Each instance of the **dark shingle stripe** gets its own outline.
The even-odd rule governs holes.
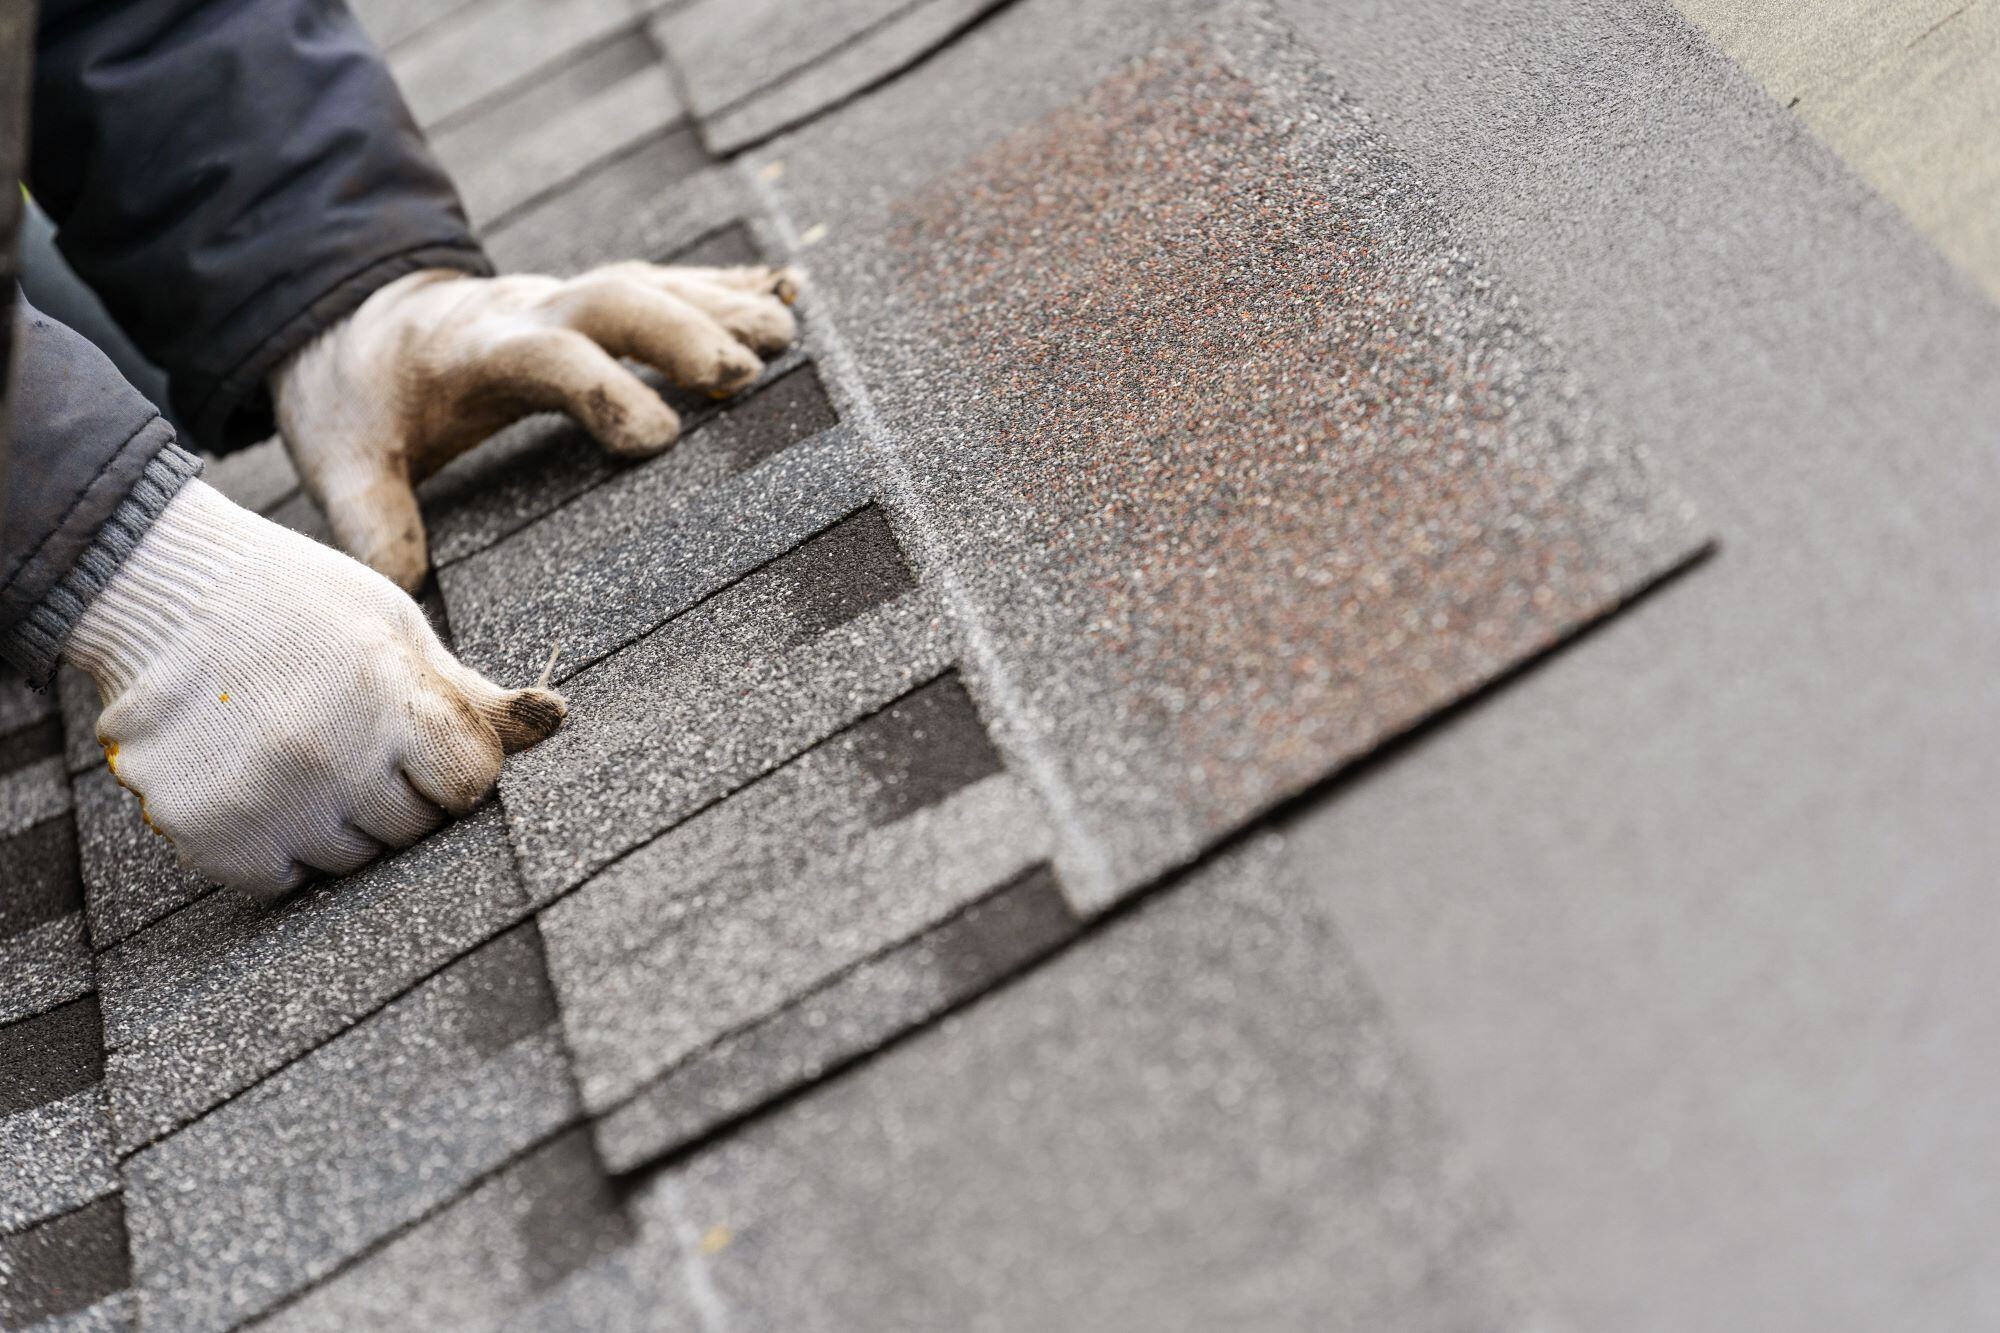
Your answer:
[[[64,814],[41,822],[20,833],[0,840],[0,941],[82,909],[82,887],[79,874],[75,827],[72,815]]]
[[[1002,764],[956,671],[918,690],[852,729],[853,756],[869,779],[867,788],[874,824],[890,824],[978,780],[1001,771]]]
[[[1068,908],[1050,870],[1044,865],[1028,872],[917,937],[855,965],[774,1014],[688,1058],[595,1121],[594,1132],[607,1165],[617,1173],[634,1170],[835,1071],[981,993],[1074,937],[1081,926]]]
[[[104,1063],[101,1020],[97,996],[92,993],[0,1029],[0,1116],[33,1109],[98,1083]]]
[[[0,1237],[0,1327],[25,1328],[83,1310],[128,1288],[130,1282],[123,1201],[113,1194],[14,1235]]]
[[[63,752],[63,731],[60,716],[50,715],[26,723],[0,737],[0,773],[10,772],[37,761]]]

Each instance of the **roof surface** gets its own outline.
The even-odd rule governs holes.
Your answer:
[[[504,267],[567,272],[616,259],[804,263],[803,343],[730,404],[685,403],[681,445],[629,467],[554,417],[508,429],[424,487],[437,579],[426,609],[472,666],[525,682],[559,639],[566,727],[508,764],[497,800],[397,857],[266,910],[186,876],[102,767],[88,682],[0,700],[0,1324],[76,1328],[1614,1328],[1974,1326],[1999,1297],[1982,1256],[1996,1188],[1937,1172],[1978,1155],[1990,1073],[1990,786],[2000,621],[1938,610],[1990,588],[1999,316],[1974,287],[1670,9],[1593,0],[1332,6],[1234,3],[684,0],[380,0],[360,5]],[[215,463],[209,477],[248,506],[323,536],[275,443]]]

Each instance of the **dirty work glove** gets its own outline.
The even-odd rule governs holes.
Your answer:
[[[504,690],[458,662],[441,643],[411,598],[359,562],[242,509],[199,480],[186,483],[81,616],[62,652],[94,679],[105,704],[97,728],[115,777],[138,796],[149,823],[173,842],[186,866],[208,878],[268,899],[296,887],[314,872],[342,874],[470,809],[495,785],[503,751],[533,745],[560,725],[565,703],[545,689]]]
[[[616,358],[625,357],[655,367],[676,385],[724,397],[748,385],[762,369],[759,357],[790,344],[797,331],[789,309],[797,280],[789,270],[767,267],[685,268],[630,262],[600,268],[566,281],[540,276],[475,277],[443,270],[413,273],[375,292],[352,315],[282,364],[270,379],[280,431],[306,488],[322,508],[339,545],[409,590],[419,586],[427,566],[426,541],[413,486],[497,429],[533,411],[565,410],[616,455],[637,458],[659,453],[675,441],[680,425],[676,413]]]

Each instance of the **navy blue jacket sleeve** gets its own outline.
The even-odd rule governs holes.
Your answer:
[[[339,0],[44,0],[36,42],[28,185],[57,224],[57,245],[144,353],[168,371],[173,404],[201,447],[223,450],[264,437],[272,429],[265,377],[274,365],[392,279],[425,266],[491,272],[448,178],[431,155],[377,51]]]

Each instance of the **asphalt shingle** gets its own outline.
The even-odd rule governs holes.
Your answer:
[[[653,31],[680,68],[712,151],[727,154],[804,119],[889,76],[943,42],[1001,0],[826,0],[805,9],[769,0],[698,0],[670,8],[653,21]]]
[[[545,77],[429,136],[431,144],[452,177],[474,226],[485,227],[521,205],[559,187],[601,161],[672,125],[682,114],[670,74],[644,33],[635,31],[589,51]]]
[[[676,1238],[655,1232],[635,1241],[635,1227],[592,1153],[587,1133],[575,1131],[558,1136],[511,1165],[449,1207],[276,1314],[266,1325],[273,1333],[394,1327],[548,1330],[552,1329],[683,1330],[702,1327],[675,1261]]]
[[[1088,1328],[1537,1329],[1551,1326],[1527,1245],[1464,1160],[1347,952],[1321,916],[1301,911],[1271,839],[1253,839],[1003,990],[640,1185],[634,1213],[665,1203],[694,1228],[726,1227],[735,1240],[704,1257],[713,1328]]]
[[[705,1046],[770,1013],[839,972],[929,927],[1022,871],[1049,849],[1045,821],[1032,796],[1002,768],[961,685],[949,674],[915,691],[621,860],[542,915],[550,966],[587,1109],[603,1111]]]
[[[0,774],[0,838],[8,838],[25,832],[38,824],[67,814],[73,804],[62,757],[52,755],[34,761],[10,772]]]
[[[138,799],[120,785],[99,757],[96,767],[74,778],[75,814],[84,892],[93,943],[99,950],[110,947],[152,922],[215,890],[215,886],[182,867],[171,844],[144,823]]]
[[[109,1056],[106,1089],[121,1151],[129,1152],[203,1113],[347,1027],[440,966],[516,922],[524,904],[497,808],[491,804],[413,847],[343,880],[324,883],[272,909],[228,890],[215,892],[105,951],[98,960]]]
[[[15,1235],[0,1236],[0,1326],[21,1329],[60,1330],[64,1333],[105,1333],[134,1327],[135,1314],[130,1297],[124,1216],[121,1200],[112,1195]]]
[[[1703,549],[1700,529],[1509,300],[1458,249],[1413,175],[1285,36],[1250,16],[1127,67],[1081,99],[895,198],[883,191],[876,144],[835,115],[773,150],[795,165],[774,186],[800,217],[824,220],[847,243],[814,253],[816,289],[859,371],[924,545],[946,552],[981,652],[965,666],[974,687],[1021,705],[995,712],[996,735],[1053,778],[1077,835],[1057,855],[1065,890],[1095,909],[1611,610]],[[905,90],[907,124],[936,122],[933,161],[972,131],[955,117],[955,84],[942,76]]]
[[[532,679],[554,641],[562,644],[561,680],[647,632],[867,501],[869,490],[863,457],[849,431],[826,431],[803,443],[791,442],[833,420],[810,369],[796,373],[696,432],[668,453],[597,488],[564,509],[475,557],[440,570],[440,586],[450,611],[459,653],[469,664],[501,680]]]
[[[514,758],[501,778],[509,827],[531,897],[540,902],[628,850],[941,671],[952,659],[950,636],[928,595],[920,591],[879,509],[864,508],[567,682],[570,718],[552,738]]]
[[[489,253],[505,270],[568,275],[610,261],[663,258],[722,227],[742,221],[751,211],[748,193],[736,169],[701,165],[707,160],[691,127],[667,131],[578,179],[558,195],[518,212],[484,238]]]
[[[18,1230],[113,1189],[109,1138],[99,1089],[104,1057],[97,997],[89,993],[40,1013],[0,1026],[0,1230]]]
[[[81,773],[104,762],[104,754],[96,739],[96,725],[101,708],[101,701],[95,684],[81,670],[65,665],[56,674],[53,692],[57,700],[63,725],[65,766],[70,774]]]
[[[83,903],[73,820],[68,815],[58,815],[0,839],[0,1023],[6,1023],[76,997],[91,986],[89,951],[83,925]]]
[[[427,129],[440,126],[452,117],[613,35],[634,22],[634,12],[629,0],[476,0],[401,42],[387,60],[418,122]]]
[[[0,677],[0,737],[5,737],[55,713],[55,700],[49,692],[34,690],[18,677]]]
[[[708,1132],[827,1075],[902,1034],[977,995],[1071,939],[1079,928],[1048,868],[1039,866],[913,939],[859,963],[785,1007],[694,1054],[597,1118],[593,1133],[608,1168],[623,1173],[690,1144]]]
[[[298,491],[300,482],[282,442],[276,435],[262,442],[219,457],[206,458],[201,479],[237,504],[259,513],[266,513]]]
[[[373,1016],[195,1123],[127,1160],[125,1181],[134,1273],[149,1319],[182,1330],[227,1329],[274,1305],[439,1206],[576,1116],[576,1107],[537,939],[530,923],[503,935]]]
[[[352,0],[350,8],[379,47],[386,51],[397,46],[415,34],[456,12],[476,4],[479,0]]]

